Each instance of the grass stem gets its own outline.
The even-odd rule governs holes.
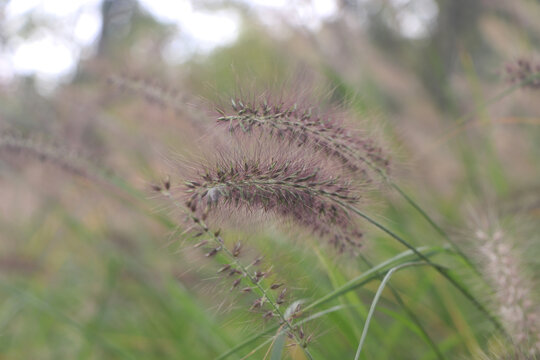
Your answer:
[[[501,333],[508,337],[506,332],[500,323],[462,284],[461,285],[448,270],[437,266],[430,260],[400,236],[358,209],[337,199],[336,201],[339,205],[353,212],[384,232],[409,249],[422,260],[431,265],[447,280],[457,289],[480,311],[486,316]]]

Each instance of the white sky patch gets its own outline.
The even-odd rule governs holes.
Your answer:
[[[330,18],[336,15],[338,8],[336,3],[335,0],[313,0],[313,5],[315,13],[319,16],[323,18]]]
[[[266,25],[270,30],[278,35],[283,35],[282,22],[284,20],[290,25],[297,27],[303,27],[313,31],[318,31],[325,21],[330,20],[337,15],[339,9],[336,0],[312,0],[308,1],[304,0],[236,0],[237,1],[249,5],[256,14],[262,24]],[[277,11],[281,15],[285,14],[285,16],[274,16]]]
[[[193,12],[190,17],[183,21],[180,30],[180,34],[174,38],[163,50],[163,54],[166,59],[173,62],[182,62],[187,60],[194,54],[206,54],[218,47],[233,43],[238,37],[240,29],[240,19],[238,13],[231,11],[223,10],[210,13],[202,12]]]
[[[216,46],[233,42],[237,38],[239,31],[239,15],[235,12],[223,10],[211,13],[198,12],[194,13],[188,18],[182,21],[182,30],[186,31],[194,39],[200,41],[202,47],[207,51]]]
[[[21,0],[15,1],[11,0],[8,4],[6,8],[6,16],[8,19],[23,15],[24,14],[40,5],[43,0]]]
[[[7,57],[1,56],[0,57],[0,82],[9,82],[14,76],[13,68],[11,62]]]
[[[102,22],[100,12],[96,10],[94,11],[87,11],[81,14],[78,18],[75,26],[73,30],[74,39],[83,46],[88,46],[95,42],[101,30]]]
[[[398,30],[405,37],[413,39],[421,38],[427,35],[438,14],[438,6],[434,0],[392,0],[392,2],[398,10],[397,14]]]
[[[7,79],[17,74],[26,75],[35,75],[40,81],[52,81],[64,77],[74,71],[81,55],[96,42],[101,30],[101,16],[100,9],[102,0],[10,0],[5,9],[5,22],[2,26],[8,35],[9,44],[1,50],[0,77]],[[171,24],[177,24],[178,34],[163,51],[168,60],[184,61],[196,53],[208,53],[217,47],[232,43],[237,39],[240,29],[240,15],[232,10],[209,11],[195,10],[190,0],[140,0],[140,6],[160,21]],[[46,19],[52,24],[51,28],[32,35],[25,40],[15,37],[30,16],[35,19]]]
[[[17,74],[34,75],[43,81],[57,81],[68,76],[75,70],[80,57],[89,54],[99,35],[101,28],[101,16],[100,9],[102,0],[10,0],[5,7],[5,22],[0,24],[8,42],[0,51],[0,77],[7,80]],[[184,62],[195,54],[206,54],[218,47],[233,43],[238,37],[241,25],[241,17],[235,10],[227,9],[214,11],[198,9],[192,5],[198,0],[139,0],[141,7],[162,22],[178,26],[178,33],[163,50],[164,59],[175,62]],[[274,35],[279,35],[280,28],[284,28],[280,22],[284,17],[291,26],[304,27],[312,31],[318,31],[324,22],[332,20],[338,13],[339,9],[336,0],[235,0],[249,6]],[[405,36],[414,38],[424,36],[439,12],[435,0],[391,0],[398,10],[397,14],[398,30]],[[38,20],[44,19],[50,23],[24,40],[16,36],[30,16]]]
[[[53,16],[59,18],[64,18],[74,16],[81,11],[85,11],[90,8],[96,8],[100,6],[102,1],[100,0],[42,0],[40,5],[40,9],[45,13]],[[13,2],[18,0],[10,0]]]
[[[169,23],[179,23],[191,14],[193,13],[193,8],[191,1],[185,0],[141,0],[140,2],[142,6],[161,21]]]
[[[247,2],[255,6],[260,6],[274,8],[282,8],[286,6],[291,0],[251,0],[245,1],[243,2]]]
[[[238,37],[240,30],[240,17],[237,12],[230,10],[207,11],[197,10],[193,7],[191,1],[185,0],[140,0],[141,6],[162,21],[168,23],[176,24],[179,30],[177,35],[169,42],[163,50],[163,54],[166,59],[173,62],[181,62],[185,61],[195,54],[206,54],[218,47],[227,45],[235,41]]]
[[[1,69],[4,78],[9,78],[9,72],[15,74],[34,75],[44,81],[65,77],[75,70],[81,54],[87,54],[89,49],[96,41],[101,29],[101,20],[100,7],[103,0],[10,0],[6,7],[6,23],[4,27],[8,32],[9,45],[3,50]],[[233,10],[205,11],[196,9],[193,5],[193,0],[140,0],[140,6],[161,21],[178,26],[178,33],[163,50],[164,57],[169,61],[180,62],[186,61],[195,54],[206,54],[218,47],[233,43],[238,37],[241,25],[240,15]],[[269,9],[290,14],[294,24],[316,30],[320,27],[322,21],[335,15],[337,11],[336,0],[315,0],[311,1],[285,0],[239,0],[255,8],[259,17],[264,18],[265,12]],[[29,16],[41,19],[49,19],[53,27],[43,35],[43,31],[24,40],[14,40],[15,35],[21,28]]]
[[[74,69],[76,63],[72,60],[78,55],[70,46],[51,34],[45,33],[39,33],[31,38],[21,42],[19,46],[16,46],[11,58],[13,70],[18,73],[27,75],[35,73],[41,77],[48,78],[67,75]]]
[[[4,29],[7,33],[8,42],[0,54],[5,60],[1,65],[1,76],[5,79],[11,78],[15,75],[35,76],[40,90],[49,91],[61,80],[69,79],[76,69],[82,51],[93,43],[99,34],[101,27],[100,6],[102,0],[10,0],[5,9],[5,20]],[[40,27],[33,33],[24,39],[16,35],[21,28],[29,18],[49,25]]]

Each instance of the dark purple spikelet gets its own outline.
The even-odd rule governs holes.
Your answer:
[[[219,160],[198,170],[194,175],[185,181],[183,201],[192,212],[201,218],[217,212],[232,214],[238,213],[239,209],[251,212],[261,211],[265,214],[276,215],[285,219],[289,219],[323,237],[328,238],[339,250],[344,250],[347,244],[357,246],[361,235],[352,219],[344,208],[343,204],[357,204],[359,198],[351,182],[331,174],[325,169],[323,160],[308,156],[300,150],[289,152],[285,149],[271,154],[264,154],[264,150],[253,156],[247,156],[245,152],[222,155]]]
[[[510,63],[506,65],[506,73],[508,81],[512,83],[519,84],[521,83],[523,87],[533,89],[540,89],[540,62],[526,59],[518,59],[516,62]]]
[[[293,102],[264,100],[246,102],[240,99],[231,99],[231,114],[227,114],[224,110],[219,109],[218,123],[226,124],[230,132],[248,134],[257,131],[261,134],[285,140],[300,146],[306,145],[339,161],[352,171],[366,174],[366,164],[369,169],[389,170],[389,158],[377,144],[373,138],[363,136],[353,132],[343,126],[343,120],[339,113],[324,113],[314,107],[305,107]]]

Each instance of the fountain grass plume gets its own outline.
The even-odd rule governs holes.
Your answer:
[[[332,160],[337,160],[363,181],[371,181],[377,178],[387,183],[399,193],[444,239],[450,243],[468,265],[478,274],[478,270],[467,256],[438,224],[399,186],[390,177],[390,161],[375,137],[366,136],[357,131],[350,130],[344,126],[344,116],[335,111],[324,112],[318,108],[299,104],[303,101],[280,100],[273,99],[269,96],[262,96],[251,100],[231,99],[232,114],[228,114],[223,108],[218,108],[218,124],[227,124],[229,131],[235,134],[252,134],[257,132],[262,136],[277,138],[295,144],[299,147],[310,147],[317,153],[322,154]]]
[[[286,140],[299,146],[308,146],[340,162],[352,171],[365,174],[371,167],[383,168],[386,173],[389,169],[390,161],[380,145],[371,136],[364,136],[359,132],[352,131],[343,125],[344,115],[336,111],[323,111],[319,108],[303,105],[301,101],[275,100],[267,96],[248,101],[240,99],[231,99],[230,111],[222,108],[217,109],[220,115],[217,120],[219,124],[225,124],[231,133],[251,133],[258,132],[259,134]],[[370,167],[366,167],[366,163],[370,164]]]
[[[524,265],[522,263],[523,256],[509,235],[497,226],[479,227],[474,234],[478,244],[478,255],[484,275],[491,285],[494,291],[494,305],[503,324],[514,343],[516,351],[525,353],[531,356],[540,356],[540,315],[538,305],[534,298],[532,289],[534,288],[531,279],[527,277]]]
[[[267,142],[257,144],[255,149],[238,149],[222,151],[218,158],[195,168],[191,175],[186,176],[181,191],[182,202],[195,214],[205,220],[211,214],[213,218],[223,213],[230,216],[261,213],[266,216],[276,216],[281,219],[290,220],[303,227],[328,240],[341,251],[350,246],[354,248],[360,246],[361,233],[348,212],[337,203],[358,204],[360,200],[357,185],[327,168],[325,160],[315,156],[311,156],[302,149],[288,148]]]

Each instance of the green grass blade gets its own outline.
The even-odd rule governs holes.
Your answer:
[[[438,272],[458,290],[481,312],[493,323],[497,330],[501,332],[505,337],[510,338],[498,320],[463,286],[448,269],[444,269],[439,267],[434,267]],[[400,236],[395,233],[380,223],[358,209],[350,205],[338,200],[335,201],[342,207],[351,211],[358,215],[373,225],[389,235],[394,239],[412,251],[422,260],[434,266],[436,266],[430,260]]]
[[[411,262],[409,263],[402,264],[391,269],[387,272],[380,285],[376,293],[371,305],[364,327],[360,340],[356,354],[354,360],[359,360],[360,355],[369,329],[369,326],[379,299],[387,283],[395,272],[400,270],[404,268],[415,266],[433,266],[433,264],[426,263],[422,262]]]
[[[327,303],[339,297],[364,285],[380,276],[379,270],[380,271],[407,259],[414,256],[414,252],[409,249],[377,265],[368,271],[351,280],[339,288],[313,302],[304,308],[304,312]],[[241,343],[235,346],[226,352],[219,356],[216,360],[221,360],[226,358],[243,348],[255,342],[262,337],[270,334],[276,330],[279,326],[275,325],[258,334],[252,336]],[[424,253],[426,257],[430,257],[439,253],[448,251],[448,247],[421,247],[415,250]]]
[[[399,293],[394,287],[389,284],[388,286],[399,305],[404,310],[408,317],[412,320],[413,324],[418,330],[422,337],[428,344],[436,355],[438,359],[442,360],[444,357],[439,349],[437,345],[431,338],[428,333],[422,325],[420,321],[416,315],[404,302]],[[370,267],[374,266],[362,255],[360,255],[362,260]]]
[[[283,350],[285,345],[286,336],[286,332],[280,332],[277,336],[277,337],[272,348],[272,352],[271,355],[270,360],[280,360],[282,357]]]

